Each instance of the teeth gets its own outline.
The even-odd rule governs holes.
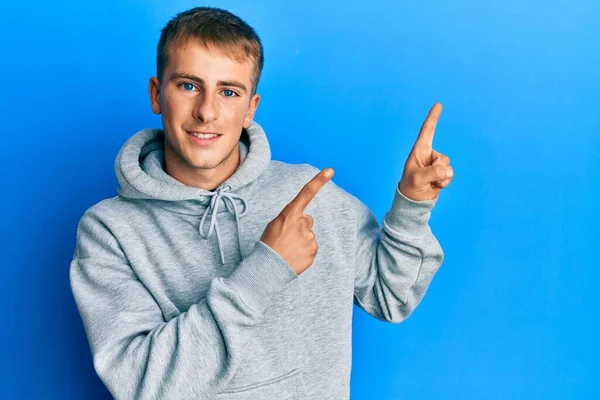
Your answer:
[[[204,134],[190,133],[194,136],[198,138],[207,139],[212,138],[218,136],[217,134]]]

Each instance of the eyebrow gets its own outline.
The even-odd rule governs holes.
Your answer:
[[[169,80],[173,80],[182,78],[190,80],[195,82],[201,85],[205,85],[205,81],[203,79],[192,74],[175,72],[170,76]],[[234,80],[229,80],[223,81],[221,80],[217,82],[217,86],[222,87],[222,86],[237,87],[247,93],[247,87],[242,83],[238,81]]]

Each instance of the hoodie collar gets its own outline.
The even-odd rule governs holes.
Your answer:
[[[138,132],[127,140],[120,150],[115,161],[115,171],[119,186],[117,192],[122,197],[132,199],[145,199],[154,201],[157,205],[172,212],[199,216],[199,234],[202,239],[208,239],[216,232],[222,263],[225,263],[218,227],[218,216],[227,211],[235,216],[238,235],[238,248],[242,257],[239,218],[245,215],[248,210],[246,201],[239,190],[255,181],[267,167],[271,159],[270,147],[265,132],[259,124],[253,122],[249,128],[243,130],[239,141],[240,163],[237,170],[226,180],[213,191],[185,185],[167,174],[164,169],[164,131],[160,129],[145,129]],[[209,224],[208,231],[204,233],[204,224]]]

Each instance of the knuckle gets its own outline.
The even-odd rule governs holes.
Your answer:
[[[318,247],[319,247],[317,242],[315,241],[317,240],[314,240],[311,242],[310,249],[313,254],[316,254],[318,251]]]
[[[305,195],[311,197],[315,194],[315,190],[310,185],[306,185],[303,190],[304,190]]]
[[[436,173],[438,177],[445,178],[446,176],[446,169],[445,167],[440,165],[436,167]]]
[[[303,216],[303,217],[300,218],[300,224],[303,230],[309,230],[310,224],[310,223],[307,218]]]

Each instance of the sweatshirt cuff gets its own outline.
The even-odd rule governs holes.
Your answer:
[[[439,196],[434,199],[421,201],[415,201],[403,195],[400,191],[397,184],[396,189],[391,208],[385,215],[383,220],[383,224],[387,225],[391,230],[396,232],[403,236],[415,237],[427,234],[430,230],[428,223],[431,212],[438,200]]]
[[[263,311],[266,307],[268,302],[274,294],[282,290],[285,285],[293,280],[298,278],[298,276],[291,266],[274,250],[269,246],[260,240],[256,242],[253,252],[245,258],[231,275],[227,279],[228,284],[235,286],[242,301],[255,311]]]

